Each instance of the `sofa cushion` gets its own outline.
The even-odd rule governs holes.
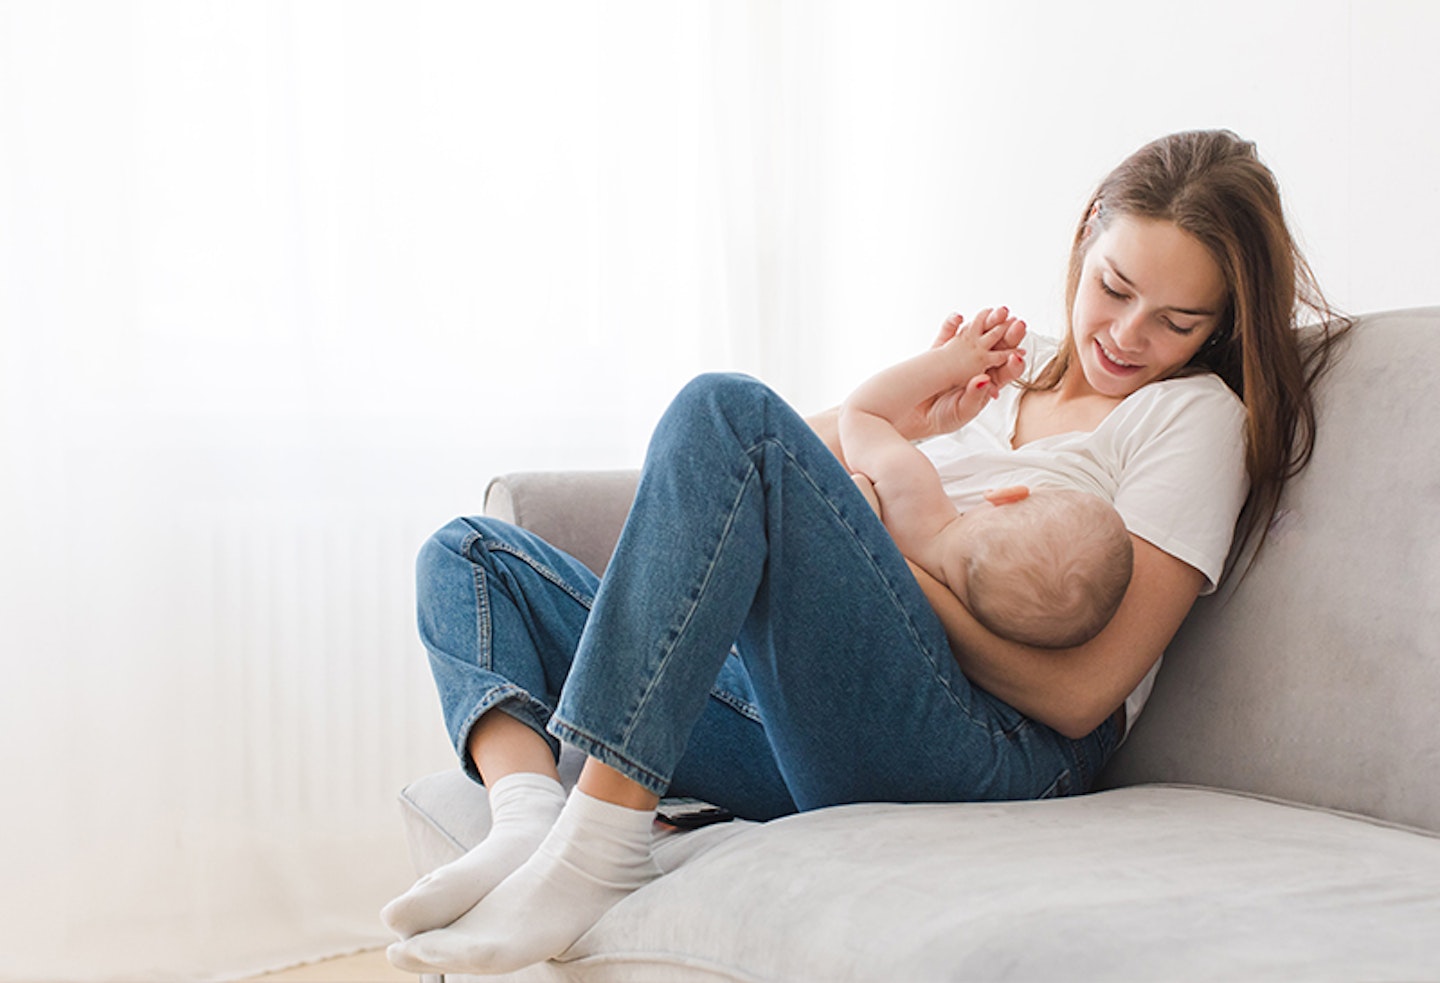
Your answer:
[[[768,822],[700,831],[676,869],[615,907],[560,962],[532,968],[512,979],[595,981],[1065,979],[1415,979],[1440,977],[1440,838],[1345,814],[1210,789],[1156,784],[1068,799],[997,804],[845,806]],[[455,771],[411,786],[408,823],[433,823],[483,792]]]

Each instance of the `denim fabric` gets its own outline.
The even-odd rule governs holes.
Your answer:
[[[525,530],[489,517],[455,519],[430,538],[421,550],[417,564],[418,624],[441,700],[444,721],[465,772],[477,782],[481,779],[466,748],[472,727],[484,713],[496,708],[529,725],[548,741],[558,757],[558,742],[544,731],[567,676],[599,581],[595,574],[572,557]],[[733,655],[721,670],[690,742],[696,753],[684,755],[675,771],[672,794],[708,798],[747,818],[767,819],[797,811],[773,761],[743,667]]]
[[[603,582],[573,559],[524,531],[487,519],[456,520],[429,541],[420,558],[420,623],[451,734],[470,774],[464,745],[475,719],[495,707],[600,759],[656,793],[696,796],[754,819],[855,801],[948,801],[1029,798],[1085,792],[1119,739],[1110,720],[1082,741],[1070,740],[969,684],[950,653],[944,630],[892,541],[843,468],[803,420],[770,390],[745,376],[706,375],[686,386],[667,411],[652,438],[637,495]]]

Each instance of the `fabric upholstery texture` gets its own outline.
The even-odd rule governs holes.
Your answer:
[[[492,480],[485,494],[485,514],[517,524],[560,546],[595,572],[601,574],[617,541],[638,482],[638,471],[614,471],[517,473]]]
[[[846,806],[758,824],[737,824],[658,838],[655,850],[670,873],[613,908],[563,959],[509,977],[540,981],[1087,979],[1440,979],[1440,795],[1440,730],[1432,724],[1440,683],[1440,434],[1431,428],[1423,367],[1440,361],[1440,307],[1371,315],[1362,319],[1320,390],[1319,437],[1312,465],[1288,490],[1269,543],[1245,578],[1200,601],[1168,652],[1148,707],[1093,794],[1071,799],[995,804]],[[507,475],[490,486],[486,511],[532,528],[600,570],[619,531],[637,476],[632,472]],[[417,780],[400,797],[413,857],[420,872],[449,860],[485,834],[484,790],[456,771]],[[561,769],[571,779],[579,762],[567,755]]]
[[[1355,329],[1319,392],[1318,437],[1311,466],[1288,487],[1274,531],[1246,578],[1199,602],[1167,653],[1148,707],[1108,770],[1106,784],[1173,781],[1237,789],[1343,809],[1440,832],[1440,735],[1432,709],[1440,705],[1440,429],[1433,424],[1433,388],[1424,367],[1440,363],[1440,307],[1368,316]]]

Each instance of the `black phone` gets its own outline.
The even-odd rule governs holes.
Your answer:
[[[664,824],[681,829],[694,829],[734,819],[734,814],[722,808],[695,798],[661,798],[657,811],[657,819]]]

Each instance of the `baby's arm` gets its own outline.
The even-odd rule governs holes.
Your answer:
[[[931,462],[900,433],[896,423],[917,406],[941,394],[955,394],[953,418],[962,424],[975,416],[996,389],[987,371],[1004,366],[1016,351],[1005,339],[1023,335],[1023,326],[1003,309],[983,312],[940,345],[884,371],[862,384],[840,408],[839,435],[844,457],[851,470],[867,476],[879,503],[881,517],[903,554],[941,578],[936,537],[957,515]]]
[[[890,368],[867,380],[851,397],[862,396],[867,407],[888,420],[906,439],[950,432],[968,423],[986,405],[985,395],[998,395],[998,387],[1019,377],[1024,367],[1024,351],[1018,347],[1025,334],[1025,323],[1011,316],[1007,308],[984,309],[968,324],[957,314],[947,319],[939,337],[929,350]],[[975,384],[987,376],[994,387],[987,391]]]
[[[864,493],[869,488],[882,520],[903,554],[943,581],[935,546],[938,534],[959,514],[944,491],[938,472],[922,452],[899,434],[888,420],[859,403],[853,397],[840,408],[840,435],[847,463],[858,474],[856,482]]]

